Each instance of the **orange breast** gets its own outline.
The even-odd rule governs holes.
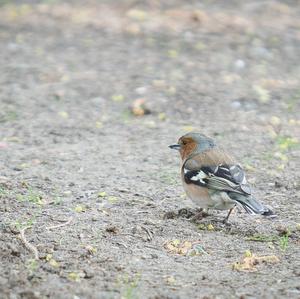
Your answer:
[[[199,207],[203,208],[207,208],[209,207],[211,203],[211,199],[207,188],[195,185],[196,184],[186,184],[184,180],[183,173],[182,171],[182,176],[183,186],[186,193],[189,198]]]

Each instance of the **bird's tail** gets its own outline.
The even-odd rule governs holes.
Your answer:
[[[234,193],[232,193],[228,195],[239,204],[247,213],[252,214],[260,214],[264,216],[275,216],[274,212],[262,204],[252,196],[245,196],[240,194]]]

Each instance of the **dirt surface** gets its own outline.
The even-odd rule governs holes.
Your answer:
[[[0,180],[1,217],[0,254],[0,297],[13,299],[60,298],[67,299],[104,298],[300,298],[300,218],[299,213],[300,167],[299,162],[300,102],[300,1],[84,1],[71,2],[53,1],[0,1],[0,157],[1,161]],[[244,167],[257,197],[277,213],[275,220],[254,216],[237,211],[230,218],[231,225],[223,225],[221,221],[226,212],[214,212],[207,218],[196,221],[175,215],[180,208],[194,207],[184,196],[179,173],[179,156],[167,147],[183,134],[192,130],[199,131],[213,137],[236,157]],[[150,113],[142,116],[132,115],[129,108],[141,97]],[[146,108],[136,107],[136,114],[143,114]],[[34,248],[39,257],[35,261]]]

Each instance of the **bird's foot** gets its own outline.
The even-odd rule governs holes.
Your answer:
[[[222,220],[222,223],[227,226],[230,227],[232,224],[229,222],[227,216],[226,218]]]
[[[222,222],[224,224],[230,226],[231,225],[228,220],[229,218],[229,217],[233,211],[235,207],[236,206],[232,207],[229,211],[227,215]]]

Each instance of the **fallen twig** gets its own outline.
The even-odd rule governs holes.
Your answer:
[[[141,229],[145,231],[147,235],[147,240],[150,241],[153,239],[153,233],[147,228],[143,226],[141,226]]]
[[[20,230],[20,237],[26,248],[31,251],[34,255],[35,259],[38,260],[39,258],[39,254],[37,248],[35,246],[28,242],[25,236],[25,233],[26,229],[31,228],[30,226],[27,226],[21,229]]]
[[[286,194],[282,193],[273,193],[268,195],[267,195],[262,198],[266,199],[268,198],[277,197],[286,196]]]
[[[52,226],[46,227],[47,231],[48,230],[54,229],[66,226],[70,224],[73,219],[73,217],[71,217],[64,223]]]

